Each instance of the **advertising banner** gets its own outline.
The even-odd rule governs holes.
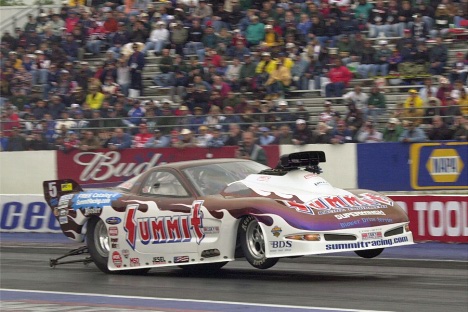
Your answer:
[[[391,198],[407,211],[410,221],[410,229],[412,230],[415,241],[432,241],[447,242],[468,243],[468,196],[420,196],[396,196],[390,195]]]
[[[43,195],[0,195],[0,232],[28,232],[51,233],[61,233],[60,227],[52,211],[45,201]]]
[[[357,144],[357,160],[358,182],[359,188],[370,189],[381,191],[406,191],[429,190],[468,190],[468,142],[429,142],[412,144],[392,143],[366,144]]]
[[[454,189],[464,189],[468,190],[468,142],[449,142],[447,143],[422,143],[410,145],[410,178],[412,189],[417,190]]]
[[[85,187],[89,187],[110,186],[126,180],[160,164],[189,160],[221,158],[234,158],[237,147],[227,147],[212,149],[194,147],[182,149],[174,148],[146,149],[127,149],[119,151],[99,150],[89,152],[77,151],[70,153],[57,152],[57,171],[58,179],[70,178],[74,180]],[[264,146],[266,152],[269,165],[273,167],[277,164],[279,157],[279,151],[278,146]]]

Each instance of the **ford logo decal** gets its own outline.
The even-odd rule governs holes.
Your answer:
[[[106,219],[106,223],[108,224],[115,225],[120,223],[121,221],[121,219],[117,217],[110,217]]]

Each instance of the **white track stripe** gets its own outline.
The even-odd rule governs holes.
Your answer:
[[[149,300],[172,301],[188,302],[207,303],[217,304],[236,305],[242,305],[264,307],[282,308],[307,309],[318,309],[332,311],[355,312],[391,312],[389,311],[367,310],[358,309],[360,310],[352,309],[331,308],[323,307],[307,307],[303,306],[283,305],[268,304],[250,303],[231,302],[223,301],[201,300],[170,298],[151,297],[133,296],[111,295],[100,294],[86,293],[74,293],[64,292],[48,291],[34,290],[12,289],[0,288],[0,291],[32,293],[53,294],[63,295],[78,296],[106,297],[112,298],[135,299]]]

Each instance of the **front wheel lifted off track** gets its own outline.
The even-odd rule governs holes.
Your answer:
[[[95,264],[102,272],[110,274],[136,274],[134,275],[144,274],[150,270],[148,269],[141,269],[118,271],[113,271],[109,270],[108,265],[109,249],[110,241],[106,226],[104,222],[100,218],[94,217],[88,221],[86,237],[88,250],[92,260]]]
[[[239,235],[240,243],[243,253],[248,262],[254,267],[260,269],[267,269],[273,266],[278,262],[279,258],[267,258],[265,254],[266,247],[265,244],[265,239],[260,225],[256,219],[251,216],[247,216],[240,221],[238,232],[239,230]]]
[[[376,257],[381,254],[384,249],[385,248],[379,248],[377,249],[359,250],[355,251],[355,253],[359,256],[363,258],[372,258]]]

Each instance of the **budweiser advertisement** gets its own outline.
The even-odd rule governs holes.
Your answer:
[[[449,196],[416,196],[389,196],[404,209],[406,209],[410,219],[410,225],[415,241],[434,241],[447,242],[468,243],[468,196],[464,195],[456,196],[457,195]]]
[[[135,176],[151,168],[160,164],[182,161],[215,158],[231,158],[235,156],[236,147],[224,147],[215,149],[199,148],[188,148],[184,149],[172,148],[148,149],[127,149],[119,151],[100,150],[92,151],[76,151],[69,153],[57,152],[57,169],[58,179],[63,179],[68,178],[73,179],[85,187],[96,187],[111,186]],[[268,165],[272,167],[276,166],[279,158],[279,151],[278,146],[264,146],[268,160]]]

